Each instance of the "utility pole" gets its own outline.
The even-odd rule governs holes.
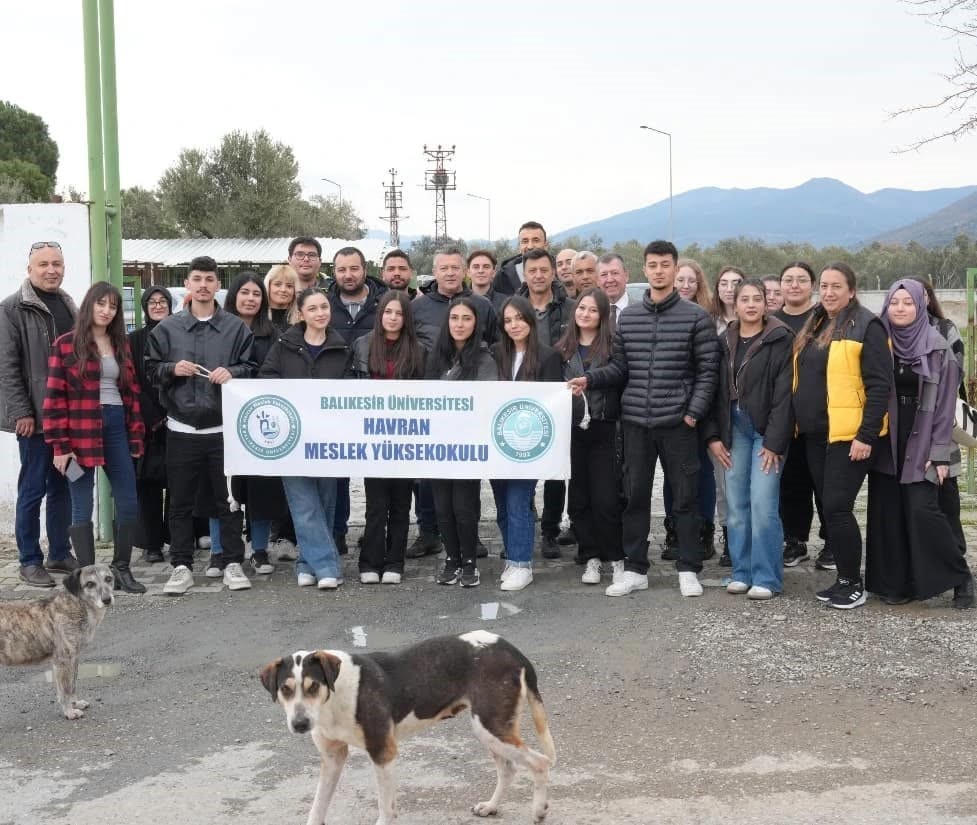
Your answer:
[[[445,192],[456,188],[454,171],[446,167],[446,162],[452,161],[456,150],[454,145],[449,149],[445,149],[439,144],[436,149],[428,149],[425,143],[423,150],[428,159],[429,167],[425,172],[425,190],[435,191],[435,247],[437,248],[445,244],[447,240]]]
[[[384,205],[389,215],[381,218],[389,223],[389,245],[394,249],[400,248],[399,227],[399,212],[403,205],[402,184],[396,181],[397,170],[391,167],[388,171],[391,176],[391,184],[383,184],[385,190]]]

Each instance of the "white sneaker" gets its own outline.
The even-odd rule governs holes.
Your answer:
[[[588,560],[584,573],[581,576],[582,583],[586,584],[595,585],[600,583],[602,569],[600,559],[592,558]]]
[[[283,561],[296,561],[298,557],[297,548],[294,543],[287,539],[278,539],[275,544],[275,550],[278,560]]]
[[[402,574],[394,571],[385,571],[382,576],[381,580],[382,584],[400,584],[402,580]]]
[[[316,576],[306,573],[299,573],[297,576],[297,583],[299,587],[304,587],[313,586],[317,584]]]
[[[205,535],[198,538],[197,543],[197,547],[200,549],[209,550],[212,546],[212,541],[209,535]]]
[[[500,582],[505,582],[507,578],[510,574],[513,569],[516,569],[512,565],[506,564],[503,569],[500,576]]]
[[[222,557],[219,555],[215,555],[211,554],[208,564],[205,570],[205,576],[208,578],[221,578],[223,575],[223,567],[221,567]]]
[[[681,571],[679,574],[679,587],[681,595],[685,597],[696,597],[702,595],[703,589],[696,574],[691,571]]]
[[[533,575],[531,567],[521,567],[511,566],[507,575],[500,585],[500,589],[504,591],[518,591],[523,589],[533,582]]]
[[[163,588],[163,593],[170,595],[181,595],[185,593],[193,586],[194,582],[192,574],[189,568],[183,564],[175,567],[169,579]]]
[[[225,568],[223,575],[223,584],[230,590],[244,590],[252,588],[251,582],[245,574],[240,563],[229,563]]]
[[[746,593],[751,590],[751,586],[741,581],[733,580],[728,583],[726,587],[727,593],[735,595],[741,595]]]
[[[342,582],[342,579],[331,577],[323,577],[318,580],[317,585],[319,590],[336,590]]]
[[[619,581],[616,581],[606,588],[605,594],[612,597],[627,595],[636,590],[648,590],[648,575],[625,570],[622,573]]]
[[[625,573],[624,562],[623,560],[611,562],[612,572],[612,583],[619,583],[622,579]]]
[[[377,572],[368,571],[366,572],[361,572],[359,576],[360,582],[363,584],[375,584],[380,583],[380,576]]]
[[[768,588],[754,585],[749,590],[747,593],[747,597],[752,600],[767,600],[772,599],[776,594]]]

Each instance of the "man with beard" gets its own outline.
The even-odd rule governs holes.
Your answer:
[[[381,279],[388,289],[406,291],[411,300],[415,297],[418,291],[410,286],[413,275],[412,265],[407,253],[399,249],[393,249],[384,256],[381,269]]]
[[[314,287],[326,287],[326,279],[320,274],[322,249],[318,240],[312,237],[304,236],[295,238],[289,243],[288,252],[288,263],[297,272],[298,282],[296,286],[296,294],[307,288]]]

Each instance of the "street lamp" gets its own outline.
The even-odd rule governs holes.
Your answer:
[[[337,186],[339,193],[339,205],[341,209],[343,203],[342,190],[342,186],[337,182],[324,177],[320,180],[331,184]]]
[[[488,216],[488,235],[487,239],[490,244],[491,242],[491,199],[487,197],[472,193],[466,193],[467,196],[487,202]]]
[[[674,242],[673,196],[672,167],[672,134],[669,132],[645,125],[641,125],[640,128],[654,132],[666,136],[668,140],[669,172],[669,213],[670,235],[670,240]]]

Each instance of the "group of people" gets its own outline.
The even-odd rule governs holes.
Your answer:
[[[193,585],[193,556],[201,531],[211,540],[206,575],[222,577],[229,590],[247,589],[244,534],[250,539],[252,575],[273,573],[270,544],[278,540],[277,561],[294,561],[297,584],[332,591],[341,585],[350,507],[348,478],[224,478],[220,386],[236,378],[527,381],[567,382],[574,395],[569,481],[543,480],[540,554],[553,559],[575,543],[584,584],[597,585],[609,574],[609,597],[648,589],[650,514],[655,465],[663,466],[666,520],[662,558],[675,561],[682,596],[702,594],[698,575],[720,541],[728,593],[766,601],[783,591],[783,569],[806,561],[815,508],[825,543],[814,564],[838,575],[816,598],[837,609],[858,608],[870,592],[891,604],[952,592],[954,607],[974,607],[975,597],[960,520],[960,454],[952,439],[962,364],[960,338],[927,283],[904,277],[890,286],[880,318],[858,303],[855,272],[838,262],[817,273],[805,262],[790,262],[777,277],[757,279],[725,266],[710,285],[701,267],[663,240],[645,247],[643,271],[648,287],[639,301],[628,295],[629,271],[620,256],[565,249],[553,256],[542,225],[530,221],[519,228],[519,254],[500,263],[490,251],[441,250],[434,256],[432,289],[415,293],[410,256],[398,249],[386,254],[377,280],[355,246],[335,252],[331,283],[322,278],[322,246],[311,236],[292,240],[286,264],[233,279],[223,307],[217,306],[218,268],[213,258],[195,258],[188,267],[186,306],[176,308],[167,289],[152,285],[142,295],[145,325],[126,336],[119,291],[107,283],[93,284],[78,308],[61,288],[65,265],[58,243],[33,244],[23,287],[0,304],[0,390],[4,427],[17,434],[21,455],[16,530],[23,581],[52,587],[50,572],[93,561],[93,469],[104,467],[115,504],[113,567],[119,589],[144,592],[129,568],[133,544],[144,547],[148,561],[161,561],[167,539],[173,571],[163,592],[182,595]],[[480,480],[365,479],[366,518],[358,553],[362,584],[400,584],[406,559],[444,552],[437,584],[479,585]],[[533,582],[536,480],[491,481],[505,560],[500,589],[521,590]],[[868,510],[864,578],[862,536],[852,508],[867,476]],[[48,561],[40,550],[39,507],[47,497]],[[407,547],[412,498],[418,519],[418,538]],[[560,532],[565,507],[571,526]]]

